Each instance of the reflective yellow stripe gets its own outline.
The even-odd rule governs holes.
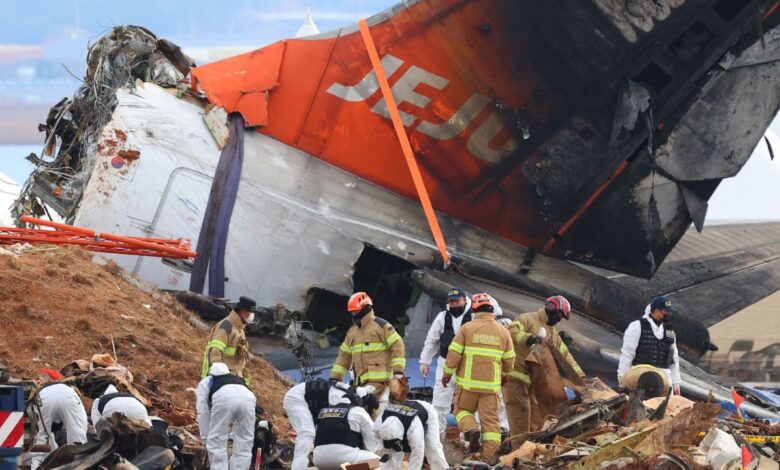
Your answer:
[[[399,358],[393,358],[390,364],[394,367],[398,367],[405,368],[406,363],[406,359],[402,357],[397,357]]]
[[[393,332],[386,340],[387,346],[391,346],[395,343],[401,339],[397,332]]]
[[[386,381],[392,378],[392,371],[370,371],[363,374],[359,377],[360,382],[364,383],[372,381]]]
[[[336,375],[340,378],[341,378],[347,373],[347,369],[344,367],[338,364],[334,364],[331,370],[331,375]]]
[[[466,379],[458,376],[456,379],[456,384],[467,390],[484,390],[494,392],[498,392],[500,389],[500,381],[483,381],[471,379]]]
[[[453,375],[456,373],[456,369],[445,366],[443,369],[443,372],[448,375]]]
[[[203,362],[202,369],[201,379],[205,378],[208,374],[210,366],[209,361],[209,357],[208,359],[210,349],[208,348],[207,348],[205,353]]]
[[[236,348],[234,347],[226,347],[223,352],[224,355],[228,357],[234,357],[236,354]]]
[[[464,350],[464,346],[454,341],[452,341],[448,349],[456,352],[460,354],[462,354]]]
[[[388,349],[388,346],[384,343],[360,343],[352,346],[352,354],[360,353],[373,352],[384,351]]]
[[[579,374],[583,374],[584,373],[580,366],[577,365],[573,367],[574,371]]]
[[[561,344],[559,348],[560,353],[564,355],[568,352],[568,348],[564,342],[561,342]]]
[[[207,344],[205,349],[201,378],[205,378],[208,374],[211,365],[209,359],[210,352],[212,349],[216,349],[222,352],[224,355],[228,356],[230,355],[225,352],[227,344],[222,341],[218,340],[210,340]]]
[[[519,321],[515,321],[511,324],[518,327],[518,332],[515,336],[514,340],[516,341],[514,342],[521,342],[521,341],[525,335],[525,328],[523,324]]]
[[[531,384],[531,381],[528,375],[524,373],[517,371],[514,370],[509,373],[509,376],[515,379],[517,379],[528,384]]]
[[[340,347],[339,349],[346,354],[350,355],[351,357],[352,353],[352,348],[345,342],[343,342]]]
[[[511,359],[516,357],[516,355],[514,351],[514,349],[506,351],[505,351],[501,357],[503,358],[501,359]]]
[[[483,442],[488,441],[501,442],[501,433],[491,432],[482,432],[481,437]]]
[[[501,359],[503,355],[503,352],[495,349],[474,347],[472,346],[465,346],[465,355],[471,355],[487,357],[491,357]]]
[[[252,380],[250,376],[246,376],[245,378],[244,376],[244,381],[247,386],[250,386],[251,384],[251,380]]]
[[[463,419],[467,417],[473,417],[474,415],[470,412],[465,410],[461,410],[456,416],[456,422],[459,423]]]

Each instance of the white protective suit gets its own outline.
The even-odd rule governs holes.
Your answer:
[[[288,417],[290,423],[296,432],[295,449],[291,470],[306,470],[309,466],[308,454],[313,450],[316,430],[312,416],[305,398],[306,382],[294,385],[285,395],[283,401],[283,407]],[[350,403],[344,391],[330,386],[328,400],[330,406]],[[356,394],[361,397],[368,393],[373,392],[373,387],[356,387]],[[348,385],[341,383],[341,387],[347,389]]]
[[[449,466],[446,460],[440,438],[438,425],[439,421],[436,410],[432,405],[422,401],[414,400],[423,406],[428,414],[427,431],[424,427],[419,416],[413,420],[407,433],[407,439],[410,450],[410,454],[407,469],[422,468],[423,458],[427,458],[431,470],[446,470]],[[381,414],[375,425],[380,443],[386,440],[403,439],[404,429],[400,420],[394,416],[389,416],[382,422]],[[403,469],[404,453],[399,451],[385,448],[383,452],[390,456],[390,460],[381,464],[381,470],[398,470]]]
[[[41,420],[35,440],[35,445],[49,444],[51,451],[57,450],[58,446],[51,430],[54,423],[61,423],[67,436],[67,444],[82,443],[87,443],[87,415],[83,404],[76,391],[71,387],[63,383],[54,383],[41,389],[39,393],[41,401]],[[32,457],[30,466],[33,470],[38,467],[45,457],[45,452]]]
[[[641,327],[640,320],[635,320],[629,324],[624,333],[623,342],[617,373],[618,383],[632,366],[641,334]],[[669,368],[662,369],[666,374],[673,386],[678,387],[681,382],[678,350],[675,337],[675,341],[672,347],[673,361]],[[650,317],[650,306],[648,305],[642,318],[648,319],[655,337],[660,340],[664,337],[665,332],[663,323],[658,326]]]
[[[223,363],[215,362],[211,366],[208,376],[199,382],[196,392],[196,408],[200,432],[209,456],[210,470],[244,470],[250,468],[252,449],[254,442],[256,397],[248,387],[242,384],[225,384],[212,395],[211,406],[209,406],[209,396],[214,377],[229,374],[228,367]],[[232,455],[228,461],[227,448],[229,434],[233,440]]]
[[[454,394],[456,387],[452,386],[445,388],[441,384],[446,358],[441,357],[440,352],[440,341],[445,325],[445,317],[449,308],[447,308],[437,314],[432,323],[426,337],[423,349],[421,353],[419,361],[420,365],[429,366],[435,357],[437,362],[435,377],[433,385],[433,394],[432,403],[437,412],[438,418],[438,428],[440,433],[444,433],[446,426],[446,418],[451,412]],[[457,333],[462,324],[463,319],[466,314],[471,308],[471,300],[469,296],[466,296],[466,307],[464,313],[457,317],[452,316],[452,325],[454,333]]]
[[[151,427],[151,421],[146,408],[138,399],[131,397],[117,397],[108,402],[100,414],[99,407],[100,398],[94,400],[90,415],[93,425],[96,426],[101,419],[109,417],[115,413],[119,413],[124,415],[128,418],[144,421]],[[113,385],[109,385],[102,395],[104,395],[119,392]]]
[[[346,463],[352,464],[360,462],[380,458],[374,451],[379,449],[381,444],[377,439],[374,430],[374,423],[366,410],[360,407],[352,407],[347,416],[348,422],[351,430],[361,433],[366,451],[356,448],[341,444],[333,444],[321,445],[314,448],[313,457],[313,463],[318,470],[341,470],[341,464]]]

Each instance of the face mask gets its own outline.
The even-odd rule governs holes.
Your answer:
[[[362,310],[352,316],[352,320],[355,325],[360,326],[362,318],[364,318],[371,310],[371,306],[364,306]]]
[[[556,311],[547,311],[548,320],[547,323],[549,326],[553,326],[558,323],[561,319],[560,314]]]
[[[250,312],[249,316],[247,318],[246,323],[249,324],[249,323],[253,323],[255,316],[254,312]]]
[[[453,316],[458,317],[462,314],[463,314],[465,310],[465,306],[459,306],[457,307],[449,307],[449,311]]]

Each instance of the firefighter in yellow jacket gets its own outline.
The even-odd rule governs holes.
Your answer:
[[[395,376],[403,377],[406,363],[404,342],[390,323],[374,315],[372,300],[365,292],[359,292],[352,295],[348,301],[347,310],[351,314],[354,325],[348,330],[345,340],[340,347],[339,354],[331,371],[330,378],[341,381],[348,370],[352,368],[356,385],[361,386],[372,385],[376,396],[381,397],[389,381]]]
[[[547,342],[560,352],[576,373],[583,377],[584,373],[562,340],[555,326],[562,318],[569,319],[571,315],[571,305],[565,297],[557,295],[548,298],[545,303],[545,307],[533,312],[520,315],[509,325],[508,329],[512,339],[517,357],[507,382],[503,387],[503,394],[505,401],[513,446],[516,447],[523,443],[523,436],[528,434],[531,430],[531,406],[532,400],[530,392],[531,381],[526,369],[525,361],[534,346],[543,342]]]
[[[217,362],[226,363],[231,373],[243,378],[248,386],[251,380],[247,371],[245,374],[245,367],[249,357],[248,343],[245,332],[245,326],[254,320],[254,310],[257,304],[253,299],[242,296],[228,316],[219,322],[211,329],[205,351],[202,369],[202,379],[208,375],[211,365]]]
[[[469,452],[476,452],[479,448],[480,432],[474,414],[479,411],[481,430],[482,458],[489,461],[501,444],[501,433],[499,419],[499,394],[501,386],[512,369],[515,357],[512,341],[506,328],[497,322],[490,296],[483,293],[472,296],[472,305],[473,319],[461,327],[449,347],[441,384],[446,388],[454,374],[458,388],[455,395],[455,414],[458,425],[470,445]]]

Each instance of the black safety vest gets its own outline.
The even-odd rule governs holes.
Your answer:
[[[211,407],[213,395],[221,388],[226,385],[231,384],[243,385],[246,386],[245,380],[237,375],[229,374],[225,374],[218,376],[212,376],[212,381],[210,391],[209,390],[208,403],[209,407]]]
[[[410,427],[415,417],[419,417],[423,426],[423,429],[427,431],[428,413],[422,405],[415,401],[410,400],[402,404],[391,404],[386,407],[382,417],[382,421],[389,417],[393,416],[399,419],[403,426],[404,430],[402,441],[403,452],[411,452],[407,434]],[[388,448],[387,441],[383,441],[386,448]]]
[[[440,357],[446,358],[448,353],[448,349],[455,336],[455,332],[453,326],[453,316],[449,311],[445,311],[444,328],[440,337]],[[463,319],[461,326],[465,324],[471,320],[471,308],[469,310],[463,313]]]
[[[650,323],[651,319],[643,318],[640,319],[641,333],[639,341],[637,346],[633,365],[649,365],[663,369],[668,368],[673,361],[672,346],[675,341],[675,332],[664,325],[664,335],[662,339],[658,340],[654,334]]]
[[[316,425],[315,446],[334,444],[339,444],[361,449],[365,450],[362,434],[359,432],[351,430],[349,425],[348,416],[350,410],[354,406],[346,406],[328,407],[321,409],[317,416]]]
[[[107,403],[116,398],[132,398],[136,400],[141,403],[139,399],[132,394],[121,392],[117,392],[113,393],[105,394],[99,397],[98,408],[99,413],[102,415]]]
[[[316,424],[319,414],[322,409],[330,406],[329,399],[329,392],[332,387],[344,392],[344,397],[348,398],[351,404],[356,406],[361,404],[360,398],[358,397],[354,388],[345,388],[337,384],[333,384],[327,380],[318,378],[305,383],[305,395],[304,397],[310,412]]]

